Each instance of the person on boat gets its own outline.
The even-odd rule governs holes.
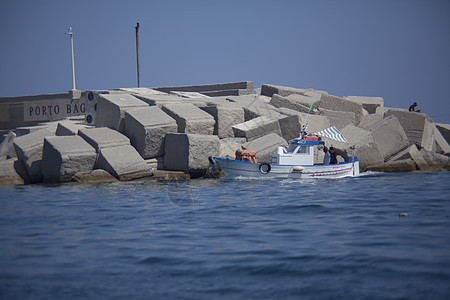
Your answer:
[[[420,109],[416,109],[417,105],[418,106],[417,102],[415,102],[409,107],[409,111],[412,112],[421,112],[421,111]]]
[[[330,156],[330,164],[338,164],[337,157],[336,151],[335,153],[333,146],[329,148]]]
[[[327,147],[325,145],[323,149],[323,150],[325,154],[324,153],[323,164],[326,165],[330,164],[330,153]]]

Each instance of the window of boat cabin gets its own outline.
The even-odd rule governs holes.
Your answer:
[[[299,148],[296,153],[299,154],[308,154],[310,153],[309,146],[301,146],[293,144],[292,143],[289,147],[288,152],[295,153],[296,148],[300,147]]]
[[[310,147],[308,146],[301,146],[299,150],[298,151],[299,154],[309,154],[309,151]]]

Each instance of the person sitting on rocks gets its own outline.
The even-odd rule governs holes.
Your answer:
[[[335,153],[333,146],[329,148],[330,156],[330,164],[338,164],[337,157],[336,151]]]
[[[412,112],[418,112],[422,111],[420,109],[416,109],[417,105],[418,106],[417,102],[415,102],[409,107],[409,111]]]

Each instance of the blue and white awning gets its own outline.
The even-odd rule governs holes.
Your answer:
[[[315,135],[332,139],[338,141],[346,143],[348,143],[348,142],[338,129],[334,126],[333,126],[321,131],[314,134]]]

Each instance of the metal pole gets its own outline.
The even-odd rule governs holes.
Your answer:
[[[135,28],[136,32],[136,48],[137,66],[137,79],[138,87],[140,87],[140,73],[139,56],[139,22],[138,22]]]
[[[73,41],[73,37],[72,28],[70,27],[67,33],[70,37],[71,47],[71,53],[72,71],[72,90],[76,90],[75,78],[75,74],[74,57],[74,52]]]

